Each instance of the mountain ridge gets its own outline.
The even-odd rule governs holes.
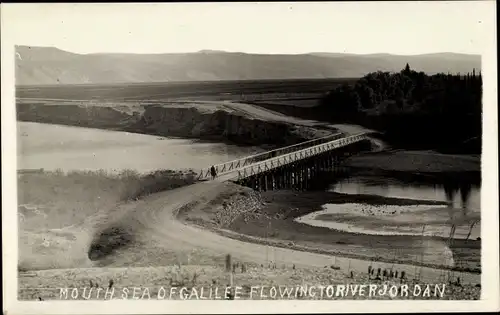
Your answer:
[[[442,72],[463,73],[481,70],[481,56],[453,53],[438,53],[406,56],[380,53],[360,55],[355,54],[317,52],[298,54],[259,54],[213,50],[202,50],[197,52],[183,53],[138,54],[124,53],[101,53],[81,54],[69,52],[55,47],[16,46],[16,85],[92,84],[133,83],[195,81],[290,79],[354,78],[376,71],[400,71],[408,62],[413,69],[431,74]]]

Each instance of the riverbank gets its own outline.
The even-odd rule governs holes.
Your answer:
[[[130,132],[167,137],[177,137],[244,145],[273,145],[286,146],[336,133],[337,131],[331,128],[313,127],[293,121],[284,117],[280,120],[267,119],[233,106],[229,103],[217,102],[195,102],[191,101],[159,102],[106,102],[51,100],[38,99],[28,100],[19,99],[16,103],[18,121],[35,122]]]

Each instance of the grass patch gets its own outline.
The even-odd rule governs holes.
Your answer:
[[[75,171],[65,172],[58,170],[18,174],[19,259],[18,266],[22,270],[81,267],[91,264],[90,260],[98,259],[119,247],[130,245],[134,240],[129,226],[116,225],[126,214],[126,209],[122,205],[150,194],[191,184],[196,181],[196,173],[189,171],[158,170],[144,175],[128,169],[119,173],[112,173],[101,170],[97,171]],[[89,248],[91,253],[89,258]]]
[[[78,218],[83,218],[96,211],[114,206],[121,202],[135,200],[150,194],[180,187],[194,183],[196,179],[196,172],[190,171],[158,170],[144,175],[132,170],[125,170],[118,173],[107,172],[103,170],[93,171],[74,171],[64,172],[60,170],[54,171],[45,171],[38,173],[18,174],[18,202],[21,214],[27,220],[35,214],[41,214],[46,218],[57,217],[61,224],[48,220],[46,225],[38,227],[55,228],[60,228],[69,224],[74,224],[78,222]]]

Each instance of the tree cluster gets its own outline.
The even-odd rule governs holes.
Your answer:
[[[383,72],[376,72],[367,74],[353,85],[344,84],[331,91],[322,99],[319,107],[322,117],[330,121],[349,121],[362,124],[384,132],[391,142],[416,148],[437,149],[459,153],[480,153],[481,134],[482,96],[482,74],[474,72],[465,74],[438,74],[429,76],[422,72],[413,71],[408,64],[403,70],[397,73]]]

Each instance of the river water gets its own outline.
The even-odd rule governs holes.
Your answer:
[[[198,170],[213,165],[253,154],[263,150],[255,147],[241,147],[219,143],[204,143],[186,139],[167,138],[133,133],[67,126],[27,122],[17,122],[18,132],[17,169],[37,169],[54,170],[59,169],[64,171],[79,170],[104,170],[110,172],[120,171],[126,169],[135,170],[142,173],[160,169],[191,169]]]
[[[437,205],[394,205],[389,203],[384,205],[376,205],[365,203],[324,204],[322,210],[310,213],[297,219],[301,223],[349,232],[376,235],[412,235],[449,237],[465,239],[466,238],[475,239],[481,236],[480,213],[481,209],[480,194],[480,187],[472,186],[463,203],[459,192],[454,193],[451,198],[447,196],[445,186],[437,184],[412,183],[380,174],[363,175],[353,174],[352,177],[346,178],[329,185],[328,191],[352,195],[374,195],[386,197],[417,200],[438,201],[449,204]]]

